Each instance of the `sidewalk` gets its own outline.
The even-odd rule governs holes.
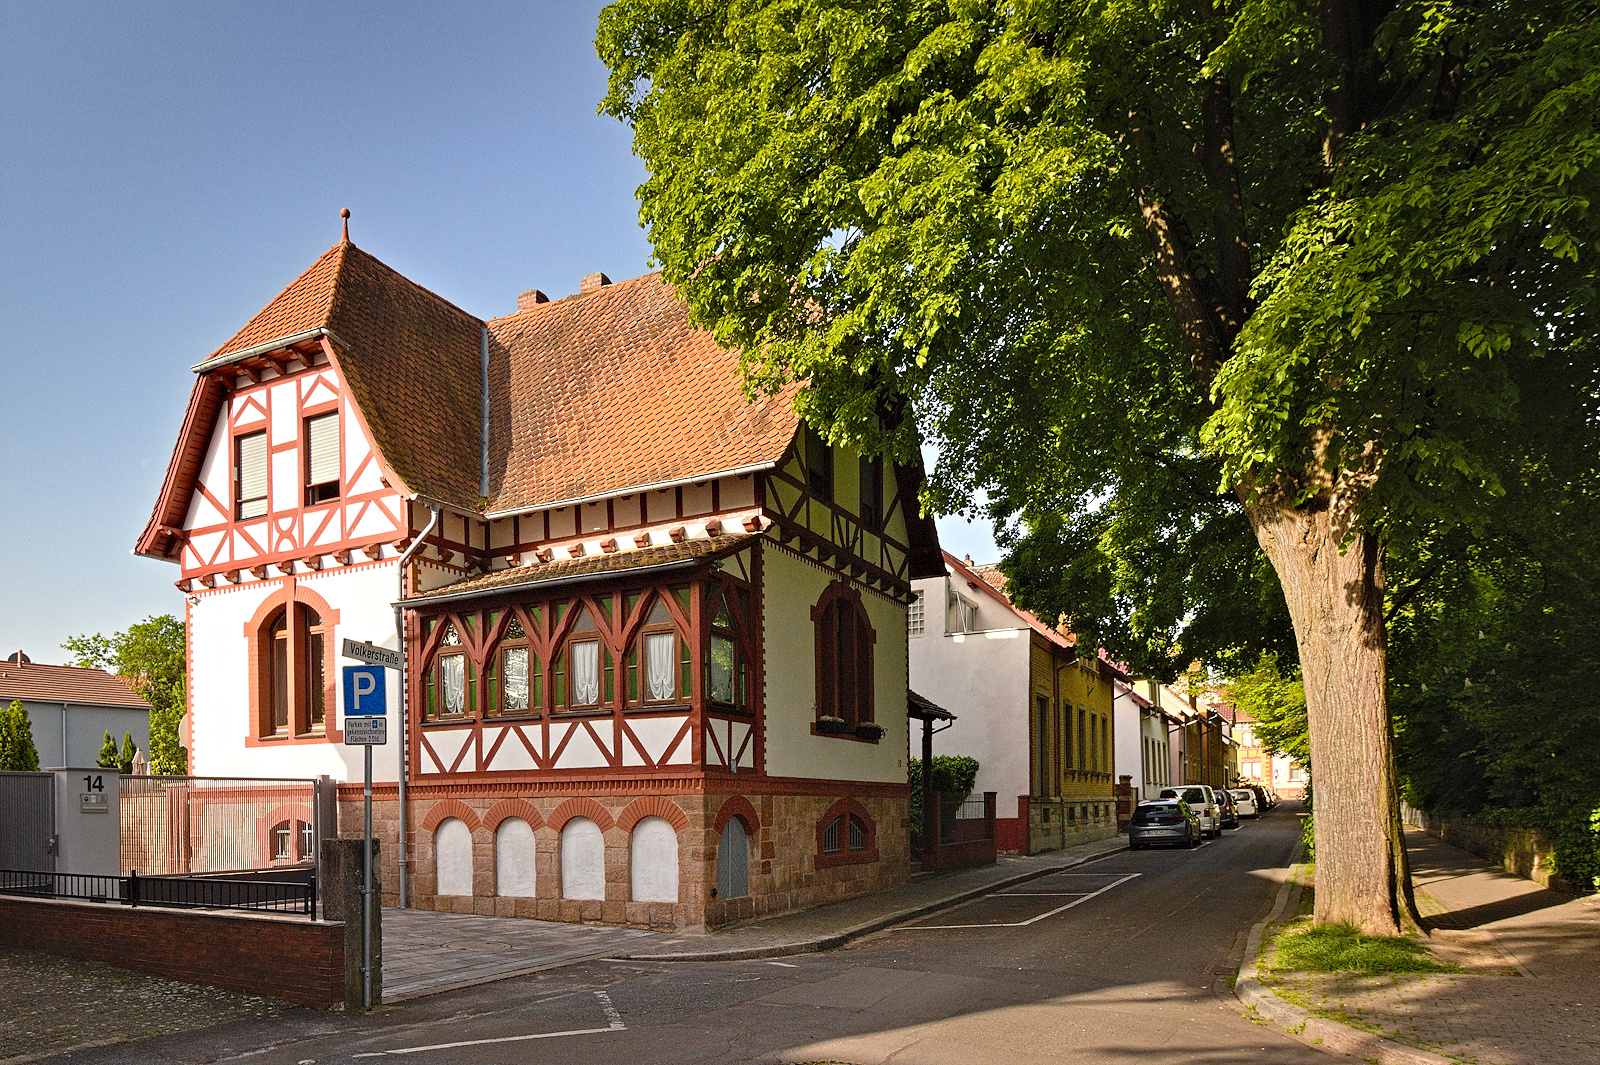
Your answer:
[[[1124,837],[1112,838],[1031,857],[1001,857],[995,865],[943,873],[920,874],[901,887],[798,912],[744,923],[725,930],[701,934],[680,933],[644,942],[612,957],[637,960],[672,961],[714,961],[775,957],[833,949],[854,939],[1016,883],[1032,879],[1127,848]]]
[[[1274,988],[1280,995],[1323,1016],[1450,1059],[1493,1065],[1593,1065],[1600,1060],[1600,905],[1600,895],[1578,900],[1503,872],[1471,854],[1420,832],[1408,830],[1407,839],[1419,905],[1436,927],[1427,944],[1440,959],[1463,967],[1459,974],[1366,977],[1349,974],[1295,974]]]

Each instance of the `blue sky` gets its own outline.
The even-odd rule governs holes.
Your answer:
[[[403,273],[479,316],[508,313],[526,287],[564,295],[595,269],[621,280],[647,270],[649,253],[633,194],[644,175],[623,125],[595,114],[606,74],[592,47],[599,2],[413,4],[339,3],[101,5],[5,2],[0,60],[7,82],[0,103],[0,501],[0,657],[21,646],[37,661],[63,662],[60,644],[70,633],[117,630],[150,614],[181,611],[176,567],[129,554],[156,497],[192,382],[187,368],[213,350],[338,238],[339,208],[350,207],[352,240]],[[986,560],[997,556],[988,526],[955,518],[939,523],[947,548]]]

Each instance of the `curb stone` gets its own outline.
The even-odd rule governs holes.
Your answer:
[[[1233,990],[1241,1004],[1268,1019],[1290,1034],[1300,1036],[1326,1051],[1384,1065],[1458,1065],[1458,1060],[1405,1046],[1339,1022],[1316,1015],[1279,997],[1258,980],[1257,964],[1265,930],[1280,918],[1294,889],[1298,887],[1298,864],[1303,845],[1297,843],[1289,861],[1290,875],[1280,889],[1273,909],[1267,917],[1253,926],[1248,937],[1243,960]]]
[[[663,954],[613,954],[607,960],[675,962],[705,962],[753,960],[823,952],[835,949],[853,940],[1008,887],[1036,879],[1125,851],[1126,843],[1122,842],[1120,846],[1007,878],[869,920],[834,933],[791,942],[758,946]]]

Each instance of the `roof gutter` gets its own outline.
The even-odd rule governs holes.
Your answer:
[[[652,575],[694,568],[716,560],[713,556],[680,560],[635,568],[608,570],[564,577],[554,576],[482,588],[407,599],[395,604],[396,609],[455,602],[540,586],[583,584],[601,580],[648,574]]]
[[[627,494],[641,494],[646,492],[663,490],[725,477],[744,475],[774,469],[778,465],[774,460],[641,485],[627,487],[528,506],[488,512],[481,516],[491,521],[546,510],[555,509],[608,499]]]
[[[281,348],[316,339],[327,337],[340,347],[345,347],[342,341],[329,329],[320,326],[297,333],[260,343],[246,348],[209,359],[191,367],[192,372],[201,374]]]

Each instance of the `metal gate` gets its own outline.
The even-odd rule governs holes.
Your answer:
[[[55,820],[54,777],[52,773],[0,772],[0,869],[49,872],[54,870],[52,839],[56,832]]]

